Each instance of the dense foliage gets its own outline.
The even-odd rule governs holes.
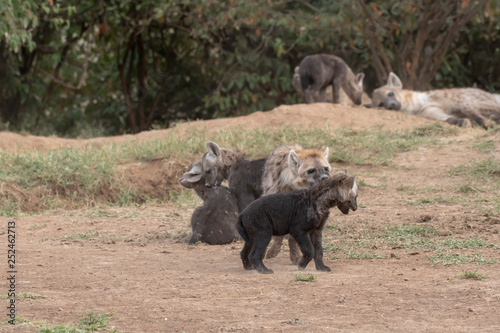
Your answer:
[[[495,0],[381,1],[357,0],[332,1],[328,0],[297,1],[285,0],[222,1],[216,0],[97,0],[33,1],[0,0],[0,117],[4,128],[45,135],[82,136],[111,135],[167,127],[177,121],[241,115],[299,101],[290,83],[294,68],[305,55],[316,53],[334,53],[345,59],[355,72],[366,72],[365,87],[367,92],[382,84],[390,71],[397,72],[407,88],[422,89],[440,87],[476,85],[490,91],[500,90],[497,78],[500,73],[499,55],[500,5]]]

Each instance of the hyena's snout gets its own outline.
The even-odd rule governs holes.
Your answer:
[[[395,100],[389,100],[384,103],[385,104],[384,107],[389,110],[395,110],[397,111],[401,109],[401,103],[399,101]]]

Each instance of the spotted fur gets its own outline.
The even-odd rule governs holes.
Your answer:
[[[327,147],[323,152],[313,149],[305,149],[298,145],[281,145],[274,149],[268,157],[264,167],[264,172],[262,184],[263,196],[271,194],[309,188],[321,180],[329,177],[331,168],[328,162],[329,149]],[[276,236],[274,241],[266,255],[267,258],[275,257],[280,252],[281,246],[284,236]],[[300,250],[297,243],[289,236],[290,258],[294,264],[300,257]]]
[[[390,110],[402,111],[408,114],[415,115],[430,119],[437,120],[464,127],[470,127],[472,122],[487,129],[492,126],[492,121],[500,125],[500,95],[496,94],[492,94],[476,88],[463,88],[441,89],[423,92],[407,90],[403,89],[403,84],[397,75],[391,72],[386,85],[374,90],[372,101],[372,107],[381,107]]]

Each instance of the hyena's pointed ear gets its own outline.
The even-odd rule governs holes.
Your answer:
[[[365,74],[363,73],[358,73],[355,78],[355,82],[356,82],[358,86],[362,88],[363,86],[363,80],[365,76]]]
[[[402,81],[400,79],[395,73],[391,72],[390,72],[388,77],[387,86],[396,87],[394,88],[402,89],[403,87]]]
[[[296,172],[298,172],[299,168],[301,164],[301,160],[299,156],[297,155],[293,149],[289,152],[288,157],[288,163],[290,168]]]
[[[326,147],[323,153],[323,157],[327,163],[329,160],[329,149],[330,148]]]

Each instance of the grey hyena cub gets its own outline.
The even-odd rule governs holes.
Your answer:
[[[349,97],[356,105],[360,105],[362,102],[364,73],[354,75],[350,67],[346,64],[344,60],[334,55],[326,54],[315,54],[304,57],[299,66],[299,72],[302,91],[302,96],[308,104],[313,103],[313,94],[319,91],[319,102],[325,102],[326,98],[326,88],[332,84],[333,103],[340,104],[340,89],[342,88]]]
[[[262,195],[262,188],[261,186],[266,158],[251,160],[246,160],[242,154],[220,147],[214,142],[209,141],[206,144],[207,151],[202,158],[203,170],[206,186],[219,186],[222,180],[227,179],[230,189],[234,194],[236,198],[239,211],[240,212],[253,201]]]
[[[191,165],[189,169],[179,181],[182,186],[193,189],[203,201],[203,205],[196,208],[191,218],[192,236],[188,244],[193,244],[199,241],[213,245],[227,244],[240,239],[236,227],[236,221],[238,214],[236,199],[232,193],[228,188],[223,186],[213,187],[206,187],[202,174],[202,163],[199,159]]]
[[[255,269],[260,273],[268,274],[273,272],[264,265],[263,258],[267,247],[273,235],[283,235],[290,234],[297,242],[303,255],[298,264],[298,269],[304,269],[313,258],[318,271],[332,271],[323,262],[322,232],[329,215],[330,208],[337,206],[343,214],[348,214],[350,210],[357,211],[357,186],[354,177],[349,177],[346,173],[339,172],[330,177],[321,181],[309,189],[269,195],[261,197],[248,206],[239,216],[237,222],[237,230],[246,243],[241,252],[241,257],[244,268],[248,270]]]

